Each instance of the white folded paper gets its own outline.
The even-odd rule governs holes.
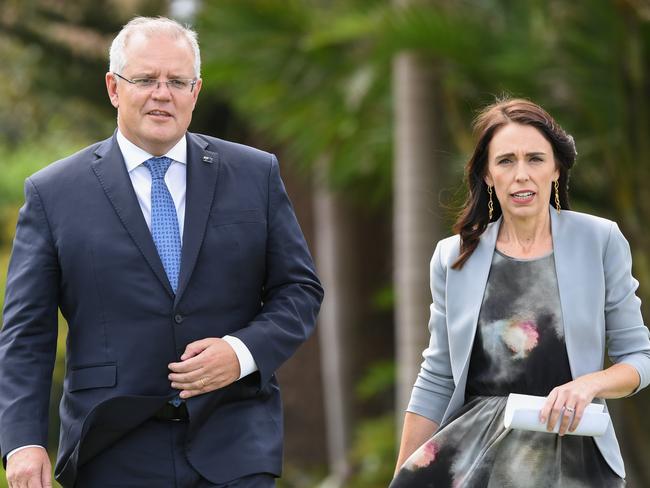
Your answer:
[[[545,397],[517,394],[510,394],[508,398],[504,415],[504,424],[506,428],[536,431],[541,432],[549,432],[546,428],[546,423],[540,422],[539,417],[540,412],[547,398]],[[605,433],[610,422],[609,414],[604,411],[604,405],[595,403],[591,403],[586,407],[581,420],[577,428],[574,432],[566,431],[568,435],[599,436]],[[552,432],[557,433],[559,429],[560,421],[558,421]],[[567,411],[563,415],[570,415]]]

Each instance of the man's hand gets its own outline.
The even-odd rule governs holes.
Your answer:
[[[180,397],[185,399],[227,386],[237,380],[240,375],[240,366],[238,357],[232,347],[224,340],[220,338],[207,338],[188,344],[179,362],[169,364],[170,373],[168,377],[172,382],[171,387],[181,390]]]
[[[51,465],[46,449],[39,447],[28,447],[12,454],[7,461],[6,471],[8,483],[10,488],[52,488],[52,482]]]

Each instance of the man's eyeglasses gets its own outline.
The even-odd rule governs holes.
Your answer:
[[[197,79],[173,79],[162,81],[155,78],[141,78],[129,79],[113,71],[112,74],[142,90],[158,89],[160,87],[160,83],[165,83],[170,90],[170,91],[183,92],[188,91],[192,92],[194,87],[197,83]]]

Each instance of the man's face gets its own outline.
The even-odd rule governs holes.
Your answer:
[[[183,137],[190,123],[192,114],[201,86],[201,79],[198,80],[192,91],[170,88],[164,83],[148,88],[138,87],[114,76],[110,71],[106,76],[106,83],[111,102],[118,110],[118,127],[125,137],[138,146],[156,156],[163,155]],[[153,78],[164,82],[173,79],[194,79],[194,56],[191,48],[185,39],[175,39],[164,34],[147,37],[141,34],[135,34],[130,39],[125,49],[126,65],[121,75],[128,79]]]

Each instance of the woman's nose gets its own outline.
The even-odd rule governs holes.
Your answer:
[[[524,162],[518,161],[516,167],[516,180],[519,181],[527,181],[529,178],[528,170],[527,166]]]

